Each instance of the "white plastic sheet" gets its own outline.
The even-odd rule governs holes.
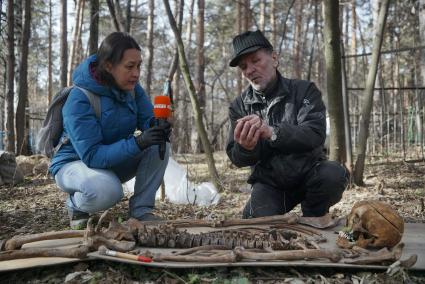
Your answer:
[[[175,161],[174,159],[170,158],[164,175],[165,191],[165,195],[169,202],[176,204],[195,204],[201,206],[206,206],[216,204],[219,202],[220,196],[213,184],[209,182],[204,182],[200,184],[194,184],[188,180],[186,170]],[[135,179],[134,178],[122,185],[127,192],[133,192],[134,190]],[[160,190],[158,190],[155,198],[160,199]]]

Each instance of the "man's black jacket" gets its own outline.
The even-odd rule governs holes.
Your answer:
[[[231,125],[226,151],[231,161],[238,167],[252,166],[252,172],[248,182],[252,183],[259,182],[287,190],[294,189],[300,185],[306,173],[320,160],[325,159],[323,147],[326,136],[326,111],[321,97],[321,93],[313,83],[308,81],[287,79],[282,77],[278,72],[278,77],[275,87],[265,97],[253,91],[252,87],[248,88],[232,102],[229,108],[229,114]],[[253,150],[247,150],[234,141],[234,131],[237,119],[252,114],[256,114],[277,130],[277,139],[273,142],[261,139]]]

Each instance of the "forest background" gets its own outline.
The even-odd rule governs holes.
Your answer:
[[[37,132],[53,95],[63,87],[71,85],[71,74],[76,65],[84,58],[96,52],[98,44],[106,35],[115,30],[127,31],[141,44],[144,55],[144,63],[140,82],[151,97],[160,94],[165,80],[172,80],[175,118],[172,141],[174,153],[206,153],[211,178],[218,179],[211,153],[225,148],[228,124],[227,109],[230,102],[247,86],[238,69],[227,66],[232,54],[231,38],[244,30],[263,30],[279,54],[280,70],[285,77],[311,80],[321,89],[329,112],[330,139],[329,154],[331,159],[340,161],[356,172],[354,181],[361,185],[365,158],[374,159],[424,160],[423,105],[425,74],[425,17],[424,0],[395,1],[379,0],[320,1],[316,0],[295,1],[259,0],[222,1],[182,0],[170,4],[168,0],[160,1],[79,0],[71,1],[10,0],[1,2],[0,96],[0,147],[17,154],[27,155],[35,152],[34,146]]]
[[[425,222],[424,108],[425,72],[425,0],[242,0],[234,1],[176,0],[60,0],[0,0],[0,148],[21,155],[34,154],[36,135],[53,95],[63,87],[71,84],[70,75],[79,61],[96,52],[98,45],[106,35],[115,30],[127,31],[141,44],[144,60],[140,82],[152,99],[162,92],[164,82],[172,80],[175,122],[172,137],[173,157],[187,169],[190,179],[200,182],[215,179],[217,187],[222,187],[220,204],[212,206],[177,205],[162,201],[156,204],[157,214],[167,219],[185,218],[206,219],[240,218],[241,210],[249,196],[246,180],[250,169],[236,169],[223,152],[226,144],[228,124],[227,106],[247,85],[238,70],[227,65],[232,55],[231,39],[241,31],[262,29],[279,54],[279,70],[285,77],[311,80],[321,89],[329,114],[329,158],[345,163],[354,173],[353,180],[357,185],[351,184],[344,193],[343,199],[330,210],[333,215],[346,215],[357,200],[379,199],[395,207],[406,222]],[[130,283],[150,279],[159,283],[221,283],[223,278],[235,279],[240,283],[248,279],[302,280],[309,283],[356,283],[372,279],[377,283],[401,283],[413,278],[401,273],[397,277],[373,273],[305,269],[267,269],[195,271],[152,270],[95,262],[37,270],[33,269],[2,275],[5,283],[35,282],[42,283],[63,283],[65,276],[75,271],[91,274],[92,279],[103,279],[105,283]],[[57,188],[50,176],[33,175],[17,186],[0,186],[0,240],[16,235],[68,229],[64,203],[66,195]],[[115,217],[126,219],[128,195],[112,210]],[[423,275],[416,283],[424,283]]]

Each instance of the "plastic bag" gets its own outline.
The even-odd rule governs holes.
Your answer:
[[[186,170],[175,161],[174,159],[170,158],[164,175],[165,191],[165,195],[169,202],[176,204],[195,204],[201,206],[205,206],[217,204],[220,199],[220,195],[212,183],[208,182],[204,182],[198,185],[194,184],[188,180]],[[134,178],[122,185],[127,192],[133,192],[134,190],[135,179]],[[160,199],[160,190],[157,190],[156,199]]]

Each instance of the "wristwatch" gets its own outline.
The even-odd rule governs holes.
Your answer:
[[[276,141],[277,139],[278,129],[276,127],[272,127],[272,134],[270,140],[272,142]]]

